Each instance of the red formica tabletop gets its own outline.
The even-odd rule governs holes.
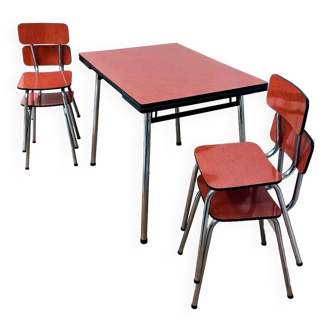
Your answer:
[[[80,53],[79,58],[87,67],[94,70],[99,76],[110,84],[121,93],[126,100],[142,113],[194,104],[253,93],[267,90],[267,82],[233,68],[176,43],[141,47]]]

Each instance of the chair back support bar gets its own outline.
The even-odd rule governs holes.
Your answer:
[[[267,101],[268,105],[283,117],[288,122],[298,136],[302,133],[304,129],[308,111],[309,107],[309,101],[305,94],[297,87],[293,84],[280,76],[276,75],[272,75],[270,79],[267,96]]]
[[[18,26],[19,41],[24,45],[37,44],[56,44],[54,45],[63,44],[67,44],[69,41],[69,35],[68,28],[66,24],[58,23],[23,23]]]

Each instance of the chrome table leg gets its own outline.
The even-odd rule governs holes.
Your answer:
[[[148,240],[147,238],[148,218],[148,208],[149,190],[150,156],[151,132],[151,124],[152,114],[147,112],[144,116],[144,130],[143,153],[143,165],[142,188],[142,198],[141,221],[141,238],[140,240],[142,244],[146,244]]]
[[[246,141],[245,128],[244,108],[244,105],[243,96],[239,96],[238,115],[239,132],[239,136],[240,142],[244,142]]]
[[[261,244],[264,246],[266,246],[267,242],[266,244],[266,239],[264,227],[264,221],[265,220],[261,219],[259,221],[260,230],[261,238]]]
[[[101,78],[96,74],[95,88],[94,107],[93,124],[92,139],[91,158],[90,165],[95,167],[96,163],[96,159],[97,139],[98,130],[99,110],[100,94],[100,90]]]
[[[176,145],[180,146],[182,144],[181,142],[181,138],[180,123],[180,119],[178,118],[175,119],[176,129]],[[175,108],[175,113],[179,113],[179,108],[177,108],[179,107]]]

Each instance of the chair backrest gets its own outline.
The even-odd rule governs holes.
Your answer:
[[[296,166],[300,174],[306,173],[309,164],[313,153],[314,147],[314,142],[308,133],[304,130],[302,135],[301,140],[298,158],[298,162]],[[293,161],[295,148],[296,148],[296,138],[297,134],[289,123],[283,118],[281,120],[281,138],[280,147]],[[277,138],[276,135],[276,129],[277,117],[275,115],[270,134],[272,140],[276,143]]]
[[[21,43],[25,45],[36,44],[51,44],[55,45],[62,44],[67,44],[69,41],[69,37],[68,28],[66,24],[58,23],[23,23],[18,26],[19,39]]]
[[[23,63],[28,67],[33,67],[36,65],[35,60],[39,66],[59,66],[60,62],[64,66],[71,66],[72,60],[71,49],[69,45],[60,45],[61,49],[59,53],[59,45],[37,45],[33,47],[34,51],[34,56],[30,46],[23,46],[22,51],[22,55]],[[60,53],[62,57],[61,62],[59,61]]]
[[[69,34],[67,25],[59,23],[23,23],[18,26],[19,41],[23,44],[28,46],[23,46],[23,60],[25,65],[39,67],[37,66],[59,65],[59,66],[68,65],[71,63],[71,56],[70,47],[66,45],[69,41]]]
[[[268,105],[278,113],[288,122],[298,136],[302,133],[304,129],[308,111],[309,109],[309,101],[305,94],[297,87],[295,85],[278,75],[272,75],[270,79],[267,96],[267,101]]]

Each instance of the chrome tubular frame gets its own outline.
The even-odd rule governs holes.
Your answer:
[[[239,134],[239,138],[240,142],[244,142],[246,141],[245,128],[244,108],[244,103],[243,96],[239,96],[238,99],[239,99],[238,112],[238,116]]]
[[[297,135],[296,138],[295,147],[294,152],[293,161],[289,169],[282,174],[282,178],[285,179],[291,175],[293,173],[297,166],[299,157],[299,152],[301,143],[301,139],[302,135]]]
[[[213,196],[216,192],[215,190],[210,190],[206,197],[203,215],[199,245],[197,257],[195,276],[194,282],[197,284],[200,282],[201,271],[203,258],[203,248],[207,233],[208,222],[209,214],[209,209],[211,200]]]
[[[201,194],[199,190],[196,195],[194,200],[193,205],[190,212],[188,221],[184,232],[180,246],[178,252],[179,256],[183,254],[184,247],[186,243],[189,232],[194,218],[199,201],[201,197]]]
[[[298,173],[296,182],[294,191],[293,196],[291,200],[287,205],[286,207],[288,211],[292,209],[295,205],[297,201],[299,196],[302,183],[303,179],[303,174]]]
[[[176,118],[175,120],[176,128],[176,145],[180,146],[182,143],[181,144],[181,139],[180,122],[180,118]],[[177,108],[179,107],[175,108],[175,113],[179,113],[179,108]]]
[[[60,43],[58,46],[59,62],[59,69],[60,71],[64,71],[64,67],[62,59],[63,58],[62,51],[62,46]]]
[[[194,309],[198,308],[197,307],[198,301],[202,283],[203,278],[207,259],[209,249],[212,236],[212,233],[215,226],[219,221],[215,220],[212,220],[210,224],[207,227],[206,234],[206,238],[203,245],[202,252],[202,258],[200,276],[199,275],[200,282],[195,286],[195,290],[191,307]]]
[[[68,104],[69,113],[71,121],[73,125],[73,127],[75,134],[75,136],[78,140],[79,139],[81,138],[79,132],[77,125],[72,109],[71,104]]]
[[[277,113],[276,130],[276,142],[272,150],[271,150],[265,154],[267,158],[269,158],[271,157],[279,150],[281,142],[281,117],[279,113]]]
[[[277,195],[280,206],[281,207],[282,213],[286,227],[290,240],[294,254],[296,261],[296,262],[298,266],[302,266],[303,265],[298,247],[296,241],[295,237],[290,220],[283,196],[283,195],[280,188],[277,184],[272,184],[271,186],[275,191]]]
[[[148,220],[148,211],[149,189],[150,162],[150,156],[151,134],[151,123],[152,113],[144,113],[144,128],[143,151],[143,165],[142,188],[142,198],[141,221],[141,236],[140,240],[142,244],[146,244],[148,240],[147,238]]]
[[[24,118],[23,135],[23,144],[22,151],[25,152],[26,152],[27,134],[27,128],[28,122],[27,124],[28,118],[28,104],[29,90],[25,90],[25,95],[24,95],[25,100],[24,111]]]
[[[27,121],[27,126],[26,143],[26,156],[25,169],[28,170],[29,168],[30,150],[30,145],[31,127],[31,119],[32,111],[31,107],[28,108]]]
[[[189,212],[193,195],[195,185],[197,176],[198,168],[198,164],[195,164],[194,169],[193,167],[192,175],[189,188],[186,204],[183,219],[181,229],[183,231],[185,231],[187,223]]]
[[[73,130],[73,129],[70,124],[69,106],[68,105],[64,88],[62,88],[61,91],[63,99],[64,104],[63,106],[66,123],[71,146],[72,154],[74,165],[74,166],[78,166],[75,150],[74,139],[76,140]]]
[[[203,251],[202,256],[201,268],[200,277],[200,283],[196,284],[192,303],[191,307],[196,310],[204,274],[207,258],[212,236],[213,229],[219,221],[213,219],[207,227],[206,234],[203,245],[202,250]],[[282,238],[282,236],[278,220],[276,219],[269,220],[275,232],[277,240],[280,258],[282,266],[284,277],[287,293],[288,298],[293,298],[293,296],[287,264]],[[260,220],[260,225],[262,224],[261,221],[264,220]]]
[[[32,142],[35,143],[36,143],[36,107],[34,107],[32,108],[32,112],[33,128],[33,135]]]
[[[30,44],[30,48],[32,53],[32,55],[34,62],[34,68],[35,72],[39,72],[39,68],[35,52],[34,45]]]
[[[94,107],[93,123],[92,138],[91,159],[90,165],[95,167],[96,163],[96,156],[97,144],[98,128],[99,112],[100,92],[101,82],[101,78],[96,74],[95,86]]]
[[[293,296],[290,279],[288,270],[287,265],[286,257],[283,244],[282,238],[282,234],[281,232],[279,223],[277,219],[271,219],[272,224],[273,222],[274,229],[277,239],[280,257],[280,261],[281,260],[284,277],[287,293],[288,298],[293,298]]]
[[[280,149],[279,150],[278,160],[277,169],[280,174],[282,174],[283,170],[284,156],[284,151]]]
[[[266,237],[264,227],[264,221],[265,220],[261,219],[259,221],[260,230],[261,238],[261,244],[264,246],[266,246],[267,242],[266,244]]]
[[[74,106],[74,109],[76,113],[77,118],[80,118],[80,114],[77,106],[76,101],[74,97],[73,95],[72,102]],[[68,88],[68,91],[72,91],[70,85]]]

